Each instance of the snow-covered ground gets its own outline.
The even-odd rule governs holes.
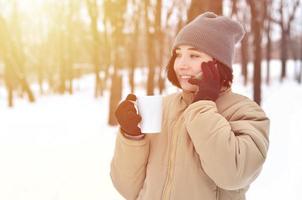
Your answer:
[[[109,176],[110,163],[113,152],[117,127],[107,127],[107,120],[109,100],[109,94],[105,93],[103,98],[93,99],[93,76],[87,76],[74,83],[79,90],[72,96],[68,95],[60,96],[56,95],[39,97],[36,104],[31,104],[24,100],[17,99],[14,108],[6,108],[4,88],[0,88],[0,200],[93,200],[95,199],[118,200],[123,199],[114,189]],[[272,71],[273,82],[271,86],[263,86],[263,102],[262,106],[271,120],[270,141],[270,147],[268,157],[261,174],[251,186],[247,194],[247,200],[264,200],[268,199],[281,200],[281,199],[298,200],[302,199],[302,152],[302,86],[291,80],[293,75],[294,68],[292,62],[288,68],[289,78],[281,84],[278,80],[280,62],[273,62]],[[252,97],[252,86],[242,87],[237,65],[235,69],[235,81],[233,87],[233,91]],[[144,72],[138,72],[137,77],[144,77]],[[127,86],[122,95],[126,96],[129,90]],[[169,92],[175,90],[171,88]]]

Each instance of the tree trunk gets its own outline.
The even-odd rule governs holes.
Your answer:
[[[38,79],[39,89],[40,95],[43,95],[44,94],[43,87],[43,64],[42,65],[43,61],[41,60],[40,59],[37,67],[37,73]]]
[[[130,49],[131,49],[128,55],[129,55],[130,63],[130,69],[128,78],[131,91],[131,93],[134,93],[135,89],[135,71],[137,63],[137,56],[139,52],[138,51],[138,45],[137,41],[139,37],[139,28],[140,18],[139,13],[138,11],[136,17],[135,15],[134,24],[134,31],[131,37],[132,37],[129,45]]]
[[[254,101],[260,105],[261,103],[261,62],[262,58],[261,47],[261,39],[262,41],[261,31],[263,27],[264,16],[266,16],[264,8],[267,6],[263,5],[255,5],[257,4],[255,0],[248,0],[250,7],[252,21],[251,24],[251,28],[253,31],[253,48],[254,62],[253,60],[254,66],[254,86],[253,91]]]
[[[158,65],[159,67],[159,69],[157,85],[159,89],[159,92],[161,95],[165,87],[164,80],[162,73],[165,69],[163,66],[163,60],[164,44],[165,46],[164,39],[164,35],[162,31],[162,8],[162,0],[157,0],[156,8],[155,21],[155,31],[156,45],[159,49],[156,54],[157,67]]]
[[[211,11],[217,14],[218,15],[222,15],[223,13],[223,8],[222,4],[223,6],[222,0],[210,0],[209,3],[210,3],[210,7],[209,11]]]
[[[116,1],[108,2],[108,0],[106,6],[110,6],[109,7],[113,6],[117,8],[118,10],[114,13],[114,17],[110,19],[111,27],[112,25],[113,35],[112,34],[113,41],[113,45],[111,45],[115,48],[113,50],[114,68],[111,85],[110,98],[110,103],[108,123],[110,125],[117,125],[117,121],[114,114],[117,107],[121,99],[122,95],[122,77],[120,73],[120,69],[124,63],[125,55],[124,57],[125,38],[123,34],[124,24],[125,22],[123,18],[123,14],[124,14],[126,9],[127,3],[126,1]],[[106,13],[105,16],[107,15]]]
[[[287,52],[287,48],[286,33],[284,29],[282,30],[281,45],[281,76],[280,81],[283,81],[286,76],[286,68]]]
[[[68,12],[69,10],[67,21],[68,34],[67,41],[67,50],[68,48],[67,57],[67,70],[68,90],[69,94],[73,94],[73,81],[74,71],[73,67],[74,57],[74,36],[74,29],[75,25],[73,22],[74,13],[76,12],[75,7],[75,1],[71,0],[69,0],[69,5]]]
[[[104,65],[102,86],[101,85],[102,89],[101,88],[102,94],[100,95],[103,95],[103,91],[107,89],[107,80],[109,80],[109,69],[111,65],[111,51],[104,51]],[[109,38],[110,38],[108,34],[107,27],[105,27],[104,32],[104,48],[107,49],[111,49]],[[104,18],[104,24],[106,24],[106,20]]]
[[[66,64],[67,45],[66,40],[67,38],[66,33],[64,30],[65,27],[67,23],[65,20],[64,11],[65,11],[63,7],[62,6],[58,8],[59,10],[59,16],[62,17],[62,22],[58,28],[58,41],[57,45],[58,51],[57,57],[58,55],[59,75],[59,84],[57,90],[60,94],[64,94],[66,90],[66,76],[67,78],[66,71]]]
[[[300,71],[299,75],[298,82],[299,83],[301,84],[302,76],[302,38],[301,36],[300,43],[300,56],[299,60],[300,66]]]
[[[24,91],[26,92],[28,96],[29,102],[35,102],[35,98],[32,91],[29,86],[28,82],[27,81],[24,77],[21,77],[20,81],[22,86],[23,90]]]
[[[135,91],[135,85],[134,78],[135,70],[135,66],[132,64],[130,67],[129,75],[128,77],[130,88],[131,93],[133,94]]]
[[[96,0],[86,0],[86,2],[90,19],[91,20],[90,27],[91,32],[93,40],[93,48],[91,53],[93,57],[92,59],[93,61],[95,77],[95,87],[94,96],[97,97],[98,97],[100,93],[103,93],[102,88],[102,82],[99,76],[100,68],[100,61],[99,57],[100,51],[100,41],[98,27],[98,9]]]
[[[302,76],[302,63],[300,60],[300,66],[299,70],[300,68],[298,79],[298,83],[301,84]]]
[[[288,4],[283,2],[285,1],[283,0],[281,0],[280,3],[279,14],[280,12],[280,20],[276,22],[280,25],[281,31],[281,65],[282,65],[280,81],[282,82],[286,76],[286,67],[288,56],[288,44],[290,37],[291,28],[291,24],[295,18],[295,14],[300,4],[300,0],[297,0],[293,2],[293,8],[290,12],[288,8],[287,19],[287,24],[284,18],[284,10],[286,7],[289,8]]]
[[[66,51],[65,50],[65,44],[64,36],[62,31],[60,31],[59,38],[60,36],[59,51],[59,65],[60,69],[59,73],[60,81],[58,91],[60,94],[64,94],[66,90],[66,70],[65,55]]]
[[[9,63],[8,54],[10,50],[9,39],[8,28],[7,30],[6,22],[2,16],[0,14],[0,54],[2,59],[4,63],[4,78],[5,84],[7,91],[7,99],[8,105],[9,107],[13,107],[13,81],[15,78],[13,77],[13,73],[11,64]]]
[[[135,89],[135,83],[134,79],[136,66],[137,62],[137,42],[135,42],[138,36],[137,31],[139,30],[137,29],[134,31],[137,32],[133,34],[130,46],[131,50],[129,54],[130,64],[130,70],[128,76],[129,83],[131,91],[131,93],[134,93]]]
[[[116,69],[112,77],[111,81],[112,79],[110,94],[110,108],[108,124],[112,126],[116,125],[118,124],[115,116],[115,112],[116,108],[120,101],[122,96],[122,79],[121,75],[116,72]]]
[[[112,126],[113,126],[118,124],[116,119],[115,116],[115,111],[121,99],[122,95],[122,77],[120,73],[119,74],[120,65],[121,61],[119,60],[120,58],[120,53],[118,53],[118,49],[120,48],[117,48],[114,53],[114,70],[113,74],[111,78],[110,100],[110,106],[108,124]]]
[[[92,28],[94,41],[93,42],[93,54],[92,52],[93,57],[93,61],[95,77],[95,97],[98,97],[102,92],[103,94],[102,88],[103,88],[101,84],[103,84],[102,83],[101,79],[99,75],[100,69],[100,49],[100,41],[97,28],[97,22],[94,22]]]
[[[11,107],[13,107],[14,103],[13,95],[14,82],[12,81],[16,78],[12,77],[14,76],[12,69],[12,65],[11,67],[9,63],[5,58],[4,60],[5,64],[4,73],[4,78],[6,86],[8,96],[7,97],[8,106]]]
[[[209,10],[210,4],[210,0],[202,0],[204,1],[198,0],[192,0],[187,14],[187,21],[188,23],[194,19],[196,17],[202,13],[203,13]]]
[[[222,15],[223,11],[222,0],[214,0],[216,1],[210,0],[192,0],[191,3],[190,7],[188,11],[188,22],[192,21],[195,17],[207,11],[210,11],[215,13],[218,15]]]
[[[249,59],[248,50],[248,40],[249,36],[246,34],[243,38],[241,42],[241,61],[242,69],[242,73],[244,80],[244,84],[246,87],[248,80],[248,67],[247,69]]]
[[[267,24],[268,22],[266,32],[267,39],[266,50],[266,59],[267,65],[266,80],[266,84],[269,85],[270,85],[270,68],[271,52],[271,38],[270,34],[271,30],[271,23],[269,19],[267,19]]]
[[[261,35],[259,24],[255,27],[253,28],[255,29],[254,36],[254,57],[255,55],[254,62],[254,99],[260,106],[261,102],[261,62],[262,58],[261,53],[261,38],[260,33]]]
[[[148,59],[148,70],[147,87],[147,95],[153,95],[154,93],[154,79],[155,75],[154,56],[154,52],[153,37],[150,35],[149,35],[147,43],[148,43],[147,55]]]
[[[0,41],[0,52],[4,58],[5,68],[5,80],[8,92],[8,105],[13,107],[13,90],[17,83],[21,86],[22,93],[26,93],[28,97],[30,102],[34,102],[35,100],[33,93],[27,81],[25,66],[26,62],[26,57],[23,44],[22,43],[22,32],[20,26],[20,19],[17,3],[17,1],[12,1],[12,11],[11,22],[14,26],[13,27],[14,30],[10,30],[9,26],[7,26],[5,20],[0,15]]]
[[[146,50],[148,66],[147,88],[147,95],[153,95],[154,93],[154,84],[155,70],[155,66],[154,43],[154,33],[151,33],[149,29],[151,28],[151,23],[149,18],[148,15],[149,6],[150,6],[149,1],[145,1],[144,9],[145,13],[144,12],[145,16],[146,36],[147,49]]]
[[[13,107],[14,103],[13,105],[13,88],[12,87],[8,82],[7,86],[8,94],[8,105],[9,107]]]

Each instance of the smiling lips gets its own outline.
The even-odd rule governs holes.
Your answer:
[[[180,75],[179,77],[182,79],[189,79],[194,77],[195,76],[187,75]]]
[[[189,79],[194,78],[194,76],[188,75],[180,75],[179,77],[179,81],[186,84],[190,84],[189,81]]]
[[[183,80],[187,80],[193,78],[197,79],[201,79],[202,75],[202,73],[198,73],[197,75],[179,75],[179,78]]]

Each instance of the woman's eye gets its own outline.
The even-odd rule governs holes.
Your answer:
[[[181,57],[181,54],[179,53],[175,53],[176,55],[176,57]]]
[[[191,54],[190,57],[193,58],[200,58],[200,55],[195,54]]]

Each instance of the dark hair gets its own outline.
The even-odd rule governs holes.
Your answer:
[[[221,86],[223,87],[223,86],[228,88],[231,87],[232,82],[233,80],[233,76],[232,69],[229,68],[229,67],[217,60],[217,64],[221,82]],[[174,63],[176,56],[175,52],[173,52],[173,54],[168,62],[166,70],[167,70],[167,75],[168,79],[171,83],[177,87],[181,88],[181,87],[178,81],[176,74],[174,70]]]

